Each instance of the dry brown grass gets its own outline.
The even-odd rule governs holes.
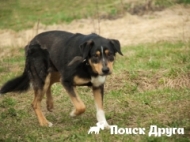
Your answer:
[[[172,8],[166,9],[162,11],[145,14],[144,16],[140,16],[132,15],[126,12],[124,17],[114,20],[102,20],[98,22],[98,20],[89,18],[90,19],[83,19],[74,21],[69,24],[55,25],[47,26],[40,24],[35,24],[34,28],[18,32],[15,32],[11,30],[0,30],[0,48],[5,46],[24,47],[36,34],[36,30],[39,33],[46,31],[53,30],[65,30],[76,33],[77,32],[88,34],[92,32],[99,32],[99,28],[102,27],[100,32],[102,36],[109,38],[114,38],[120,40],[122,46],[142,43],[162,41],[171,41],[180,40],[187,41],[190,37],[190,27],[189,29],[190,21],[190,10],[188,7],[178,6],[173,6]]]
[[[150,90],[160,89],[169,88],[174,89],[190,88],[190,74],[188,73],[179,75],[175,77],[165,77],[164,75],[166,71],[161,71],[154,74],[150,71],[136,71],[136,75],[137,74],[139,75],[135,78],[131,78],[130,76],[131,76],[129,72],[128,71],[124,71],[117,74],[113,74],[112,77],[108,78],[107,81],[110,82],[106,84],[106,90],[117,90],[123,88],[121,87],[125,87],[126,83],[131,84],[131,86],[136,86],[138,91],[142,92]]]

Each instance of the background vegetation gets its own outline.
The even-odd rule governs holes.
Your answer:
[[[68,115],[72,109],[72,105],[66,93],[60,84],[55,84],[52,89],[54,96],[54,102],[55,108],[52,113],[46,111],[45,98],[42,105],[44,113],[53,124],[53,128],[40,127],[36,117],[30,105],[33,98],[33,91],[21,94],[11,93],[0,97],[0,142],[8,142],[21,141],[25,142],[72,141],[91,141],[106,142],[111,141],[136,142],[186,142],[190,141],[190,51],[190,41],[179,41],[171,42],[161,41],[156,43],[147,43],[122,47],[124,56],[118,56],[114,66],[115,71],[112,76],[108,77],[105,87],[105,97],[104,101],[106,114],[109,124],[120,127],[133,128],[137,127],[146,128],[146,135],[110,135],[109,130],[101,131],[99,135],[88,135],[87,133],[90,127],[95,125],[96,121],[95,114],[95,109],[91,89],[86,87],[79,87],[78,91],[87,108],[86,112],[82,115],[73,119]],[[75,19],[94,17],[112,19],[122,16],[124,10],[134,14],[141,15],[147,12],[152,11],[161,10],[174,4],[189,4],[190,0],[154,0],[152,6],[146,9],[148,2],[141,3],[137,2],[134,8],[131,3],[123,3],[123,1],[105,0],[98,1],[93,1],[87,0],[84,2],[80,0],[74,1],[32,0],[34,1],[24,0],[0,0],[0,28],[3,29],[23,30],[31,27],[38,21],[48,25],[51,24],[68,23]],[[23,70],[25,61],[23,47],[5,47],[10,49],[9,54],[2,56],[0,60],[0,85],[12,78],[21,74]],[[185,129],[185,135],[173,135],[170,137],[165,136],[159,137],[148,137],[148,132],[150,125],[157,125],[158,127],[169,128],[179,127]],[[97,6],[100,12],[97,12]]]
[[[135,1],[135,7],[134,2],[130,1],[120,0],[92,0],[94,1],[89,0],[85,0],[85,2],[82,0],[72,1],[74,0],[61,0],[63,1],[46,0],[0,0],[0,29],[12,29],[17,31],[33,27],[35,23],[40,22],[47,25],[53,24],[68,23],[75,19],[86,18],[91,17],[98,18],[96,17],[102,18],[115,19],[113,18],[121,17],[123,13],[127,11],[133,14],[142,14],[147,11],[151,11],[160,10],[166,7],[176,4],[189,4],[190,0],[151,0]]]

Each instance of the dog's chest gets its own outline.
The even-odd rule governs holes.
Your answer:
[[[95,77],[91,77],[91,83],[94,85],[92,86],[98,87],[103,84],[104,84],[106,77],[107,76],[99,76]]]

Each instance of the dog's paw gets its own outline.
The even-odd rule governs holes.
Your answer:
[[[95,125],[99,126],[97,125],[103,125],[105,129],[110,129],[110,125],[106,122],[108,121],[102,121],[100,122],[99,122]]]
[[[47,104],[47,110],[51,112],[53,111],[53,103],[51,104]]]
[[[53,102],[53,101],[54,100],[50,99],[46,101],[46,107],[48,111],[52,112],[54,107]]]
[[[85,106],[84,106],[79,109],[74,109],[70,114],[71,117],[74,117],[80,115],[85,112]]]
[[[75,110],[73,110],[70,114],[71,118],[72,117],[78,116],[75,114]]]
[[[46,120],[47,121],[40,122],[40,126],[45,127],[52,127],[54,125],[52,123]]]
[[[50,122],[48,122],[48,127],[52,127],[54,125]]]
[[[110,125],[108,124],[104,126],[104,128],[109,130],[110,129]]]

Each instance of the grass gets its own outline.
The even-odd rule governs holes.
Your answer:
[[[132,3],[128,2],[124,2],[123,0],[93,0],[95,1],[86,0],[85,2],[81,0],[74,1],[70,0],[65,1],[43,0],[0,0],[0,29],[12,29],[16,31],[24,30],[25,29],[32,28],[35,24],[39,22],[46,25],[58,24],[65,23],[69,23],[74,20],[77,19],[92,17],[93,18],[105,18],[114,19],[118,17],[127,12],[133,11],[133,6],[135,10],[140,8],[141,13],[146,6],[146,1],[143,1],[139,6],[139,1],[137,1],[137,8]],[[173,5],[177,3],[184,4],[189,4],[190,2],[189,0],[153,0],[155,7],[167,7]],[[153,7],[152,9],[154,9],[154,5]]]
[[[67,94],[60,84],[55,84],[52,89],[54,96],[54,102],[55,108],[52,113],[46,111],[45,99],[43,100],[42,107],[47,119],[53,123],[53,128],[40,127],[36,117],[30,105],[33,98],[33,92],[29,91],[21,94],[11,93],[0,97],[0,141],[4,142],[21,141],[25,142],[72,141],[99,141],[101,142],[108,141],[151,142],[186,142],[190,141],[190,114],[189,110],[190,102],[190,46],[190,41],[186,42],[181,41],[171,42],[166,42],[162,42],[134,45],[122,47],[124,56],[118,56],[114,66],[114,73],[108,77],[105,86],[105,94],[104,105],[107,119],[109,124],[127,128],[146,128],[146,135],[110,135],[109,130],[100,131],[100,135],[88,135],[87,133],[90,127],[95,125],[96,121],[95,114],[95,109],[91,89],[84,87],[79,87],[77,90],[86,105],[87,111],[82,115],[73,119],[68,115],[72,109],[72,105]],[[35,23],[40,22],[47,25],[55,24],[68,23],[75,19],[93,17],[98,18],[97,1],[100,17],[105,14],[109,17],[115,17],[129,10],[130,12],[131,4],[125,2],[122,6],[120,1],[109,0],[93,1],[86,0],[85,3],[80,0],[74,1],[32,0],[34,1],[24,0],[0,0],[0,29],[12,29],[17,31],[33,27]],[[9,50],[6,55],[0,57],[0,86],[8,80],[21,74],[23,70],[25,61],[24,56],[24,50],[19,47],[8,47],[0,49],[2,53],[5,50]],[[161,128],[176,127],[185,128],[185,135],[173,135],[169,137],[164,136],[160,137],[148,137],[148,132],[150,125],[156,125]],[[155,4],[161,7],[167,7],[176,3],[185,4],[189,4],[190,0],[154,0]]]
[[[146,128],[146,135],[110,135],[109,130],[100,131],[99,135],[92,134],[88,135],[87,133],[90,127],[95,125],[96,121],[95,114],[95,109],[91,89],[84,87],[80,87],[77,89],[82,99],[86,105],[87,111],[82,115],[75,118],[70,118],[69,113],[72,109],[72,104],[71,104],[68,96],[60,84],[55,84],[52,89],[54,97],[55,110],[51,113],[46,110],[45,98],[42,103],[43,111],[48,119],[54,124],[52,128],[40,127],[37,121],[37,119],[30,105],[33,98],[33,92],[31,91],[22,94],[10,93],[0,97],[0,141],[7,142],[17,141],[34,142],[38,141],[43,142],[54,141],[58,142],[65,141],[105,141],[154,142],[188,142],[190,139],[190,117],[189,113],[190,99],[190,81],[189,76],[190,62],[190,42],[175,41],[177,42],[163,42],[142,44],[130,46],[122,47],[122,50],[124,54],[122,57],[118,55],[114,66],[115,70],[113,74],[107,78],[105,89],[105,94],[104,105],[108,122],[112,125],[118,125],[118,127],[131,128]],[[14,52],[10,55],[3,56],[0,61],[0,79],[1,77],[0,83],[1,85],[9,79],[22,73],[24,65],[24,52],[18,47],[8,47]],[[161,128],[175,127],[184,128],[185,130],[185,135],[173,135],[169,137],[164,136],[160,137],[148,137],[148,132],[150,125],[156,125]]]
[[[4,1],[6,0],[2,0],[1,2],[0,0],[0,22],[1,20],[0,27],[2,29],[7,29],[5,28],[16,30],[16,31],[33,27],[35,23],[40,22],[47,25],[54,24],[59,24],[64,22],[68,23],[75,19],[86,18],[93,15],[96,15],[97,13],[96,1],[85,0],[87,1],[83,2],[82,0],[72,1],[71,0],[65,1],[59,1],[47,0],[49,1],[41,0],[32,0],[34,1],[26,0],[16,0],[14,1],[10,0]],[[113,4],[114,0],[101,0],[103,1],[98,1],[99,7],[100,8],[102,12],[107,12],[112,11],[112,7],[111,9],[107,4],[108,3]]]

